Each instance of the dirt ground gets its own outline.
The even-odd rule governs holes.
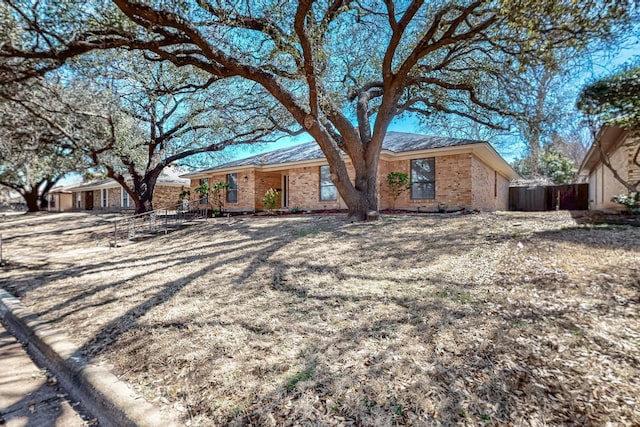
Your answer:
[[[99,217],[83,213],[4,217],[0,225],[4,243],[0,285],[14,294],[43,319],[68,332],[83,357],[111,365],[115,373],[160,407],[177,412],[187,425],[341,425],[385,426],[400,425],[488,425],[575,426],[640,425],[640,227],[579,225],[569,212],[529,213],[501,212],[466,215],[388,215],[373,223],[349,223],[343,215],[217,218],[179,231],[110,249],[109,227]]]

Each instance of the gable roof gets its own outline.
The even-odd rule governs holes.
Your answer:
[[[325,157],[316,141],[312,141],[256,155],[223,164],[210,168],[191,173],[180,175],[184,177],[190,177],[213,171],[246,166],[265,166],[321,159]],[[387,133],[383,142],[382,151],[395,153],[461,146],[472,144],[487,144],[486,142],[474,140],[432,136],[392,131]]]
[[[626,132],[621,128],[613,126],[603,126],[595,137],[599,140],[605,153],[610,153],[625,136]],[[585,156],[578,171],[578,175],[586,176],[601,162],[600,155],[600,150],[595,140],[592,144]]]

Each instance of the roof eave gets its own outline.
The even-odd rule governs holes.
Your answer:
[[[604,151],[608,152],[611,147],[615,146],[618,141],[624,136],[625,132],[623,129],[613,126],[603,126],[596,136],[596,140],[600,140]],[[578,175],[589,175],[591,171],[600,161],[600,151],[597,147],[595,139],[591,146],[587,152],[582,162],[578,171]]]

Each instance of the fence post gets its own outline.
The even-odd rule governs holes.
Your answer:
[[[0,232],[0,266],[4,265],[3,250],[3,244],[2,235]]]
[[[117,220],[115,220],[114,223],[114,242],[113,247],[116,248],[117,246]]]
[[[165,209],[165,222],[164,220],[165,226],[165,236],[168,232],[168,209]]]

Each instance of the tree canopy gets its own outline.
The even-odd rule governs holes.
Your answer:
[[[45,194],[67,173],[73,171],[82,171],[87,165],[77,151],[70,147],[70,141],[65,133],[37,114],[27,105],[22,104],[21,100],[47,98],[52,92],[69,94],[69,91],[58,86],[44,86],[44,81],[32,81],[27,84],[20,84],[12,88],[10,97],[0,91],[0,184],[15,190],[24,198],[29,211],[36,211],[46,206]],[[67,123],[79,123],[72,117],[65,117]],[[73,132],[79,133],[81,129],[75,125]]]
[[[120,48],[143,51],[151,60],[168,61],[179,67],[195,67],[218,79],[238,79],[259,86],[287,116],[316,140],[329,162],[332,180],[354,216],[364,220],[369,210],[377,210],[377,164],[383,140],[391,119],[406,112],[428,115],[442,113],[460,116],[491,127],[501,127],[500,115],[507,102],[501,90],[502,70],[526,64],[553,61],[552,51],[566,48],[581,49],[594,39],[611,37],[632,20],[633,1],[513,0],[477,1],[446,0],[394,2],[390,0],[350,1],[275,0],[240,3],[234,1],[162,2],[115,0],[111,2],[59,2],[54,5],[18,0],[7,0],[14,18],[27,34],[19,43],[5,43],[0,46],[0,56],[38,72],[53,68],[70,59],[97,49]],[[348,176],[345,158],[354,166],[355,178]]]
[[[633,179],[631,175],[627,178],[615,167],[603,147],[598,126],[617,126],[628,131],[636,132],[640,131],[640,61],[636,60],[632,65],[624,65],[621,70],[588,85],[583,89],[578,102],[578,106],[588,117],[592,124],[593,144],[599,151],[601,161],[611,172],[615,179],[625,186],[628,192],[633,194],[633,203],[640,190],[640,180]],[[638,144],[634,153],[630,153],[630,159],[634,166],[640,169],[640,144]]]
[[[122,132],[104,140],[102,144],[81,147],[92,160],[93,164],[119,183],[130,195],[136,206],[136,214],[153,209],[152,199],[156,182],[164,168],[198,154],[219,151],[230,145],[256,142],[272,134],[277,134],[282,120],[274,116],[277,113],[257,90],[235,81],[218,79],[191,67],[178,68],[167,62],[148,60],[138,52],[93,52],[89,57],[74,61],[73,69],[93,85],[108,93],[117,110],[117,115],[126,120],[130,134],[126,135]]]
[[[598,80],[586,86],[581,93],[578,104],[583,111],[601,123],[618,126],[625,129],[640,129],[640,59],[636,59],[632,64],[624,66],[618,71],[609,76]]]

